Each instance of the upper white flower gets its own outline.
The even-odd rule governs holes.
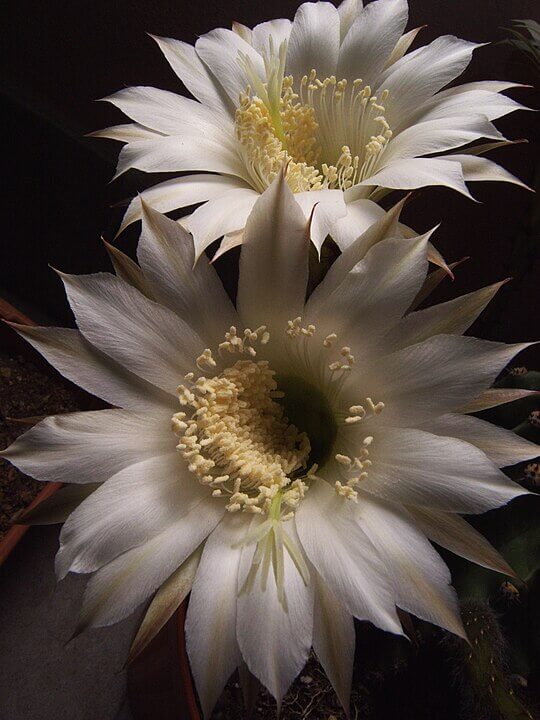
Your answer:
[[[152,87],[129,87],[107,98],[135,122],[93,133],[126,143],[120,154],[117,176],[133,167],[148,172],[204,172],[171,179],[142,193],[147,202],[162,212],[205,202],[184,223],[194,236],[197,256],[217,238],[225,236],[221,252],[240,243],[245,222],[256,200],[287,163],[287,181],[307,217],[316,205],[310,234],[319,249],[329,231],[342,249],[356,238],[360,224],[363,229],[381,215],[374,203],[390,189],[413,189],[429,185],[445,185],[467,195],[466,180],[502,180],[521,184],[514,176],[478,154],[505,141],[491,121],[522,106],[500,92],[516,85],[504,81],[475,82],[440,91],[465,70],[477,45],[451,36],[440,37],[428,45],[406,54],[419,29],[404,34],[409,9],[406,0],[375,0],[363,9],[361,0],[345,0],[338,9],[328,2],[302,3],[292,23],[285,19],[271,20],[250,29],[235,23],[233,30],[220,28],[203,35],[194,46],[169,38],[155,38],[167,60],[196,101]],[[141,216],[138,197],[125,213],[122,229]],[[495,142],[471,149],[470,143],[485,137]]]
[[[20,332],[64,375],[116,408],[49,417],[23,435],[3,455],[26,473],[43,480],[80,484],[82,503],[66,518],[56,562],[58,574],[95,573],[87,586],[81,625],[105,625],[121,620],[161,587],[140,632],[138,645],[158,630],[191,588],[187,620],[188,653],[204,712],[207,718],[228,677],[243,662],[279,701],[314,647],[344,705],[348,705],[354,649],[353,616],[400,634],[396,606],[458,634],[464,634],[449,572],[427,538],[471,560],[504,573],[512,572],[503,559],[458,513],[478,513],[498,506],[525,492],[497,469],[537,455],[537,446],[467,414],[475,397],[475,408],[501,403],[496,390],[483,395],[499,372],[522,347],[460,336],[496,292],[501,283],[426,310],[407,312],[426,286],[427,237],[402,238],[394,209],[348,247],[306,301],[309,243],[306,220],[281,173],[257,201],[246,227],[235,307],[205,256],[192,270],[195,252],[192,239],[180,225],[143,204],[143,228],[138,250],[139,267],[117,252],[115,260],[119,275],[62,276],[79,329],[20,328]],[[70,485],[58,505],[64,508],[77,495]]]

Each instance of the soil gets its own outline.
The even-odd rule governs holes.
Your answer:
[[[280,720],[348,720],[336,695],[320,664],[312,654],[308,663],[283,700],[279,716]],[[238,676],[236,674],[227,685],[212,715],[211,720],[237,720],[247,717]],[[370,703],[367,691],[363,686],[358,685],[352,691],[351,698],[350,719],[372,720],[373,716],[370,711]],[[249,720],[276,720],[276,703],[267,691],[259,687],[260,689]]]
[[[60,378],[38,368],[22,356],[0,353],[0,448],[5,448],[43,416],[74,411],[81,408],[80,393]],[[9,530],[13,516],[30,503],[43,487],[43,484],[23,474],[5,460],[0,459],[0,538]]]

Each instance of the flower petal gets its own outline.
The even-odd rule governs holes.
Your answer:
[[[358,14],[362,10],[363,6],[362,0],[342,0],[338,7],[338,11],[340,19],[340,38],[342,42],[356,18]]]
[[[294,198],[304,212],[306,220],[310,220],[310,236],[312,241],[319,253],[327,236],[332,233],[337,221],[346,215],[347,211],[342,190],[324,190],[295,193]]]
[[[478,418],[456,414],[445,414],[431,421],[425,428],[436,435],[454,437],[463,440],[477,447],[483,452],[499,467],[505,467],[538,457],[540,453],[540,447],[534,443],[528,441],[511,431],[497,426]]]
[[[62,276],[70,304],[80,330],[91,343],[134,373],[170,393],[174,393],[182,377],[192,369],[195,360],[205,347],[204,343],[190,327],[170,310],[151,301],[129,285],[109,274],[103,273],[85,276]]]
[[[145,648],[161,630],[190,592],[198,567],[203,546],[201,544],[189,557],[161,586],[152,600],[147,610],[130,649],[128,663],[132,662]]]
[[[226,329],[237,324],[236,312],[215,270],[210,264],[206,257],[202,257],[194,268],[195,256],[193,239],[178,223],[157,212],[143,202],[143,219],[141,236],[138,248],[138,259],[156,299],[184,319],[203,340],[210,345],[221,342]]]
[[[234,109],[222,88],[206,67],[197,54],[195,48],[187,43],[175,39],[150,35],[157,43],[173,70],[192,95],[204,104],[226,116],[234,117]]]
[[[407,128],[393,138],[386,149],[381,162],[384,167],[399,160],[442,152],[462,146],[480,138],[499,139],[503,138],[500,132],[484,116],[476,114],[467,116],[455,116],[420,122]]]
[[[460,618],[458,598],[450,585],[451,579],[448,568],[423,534],[415,527],[413,518],[404,509],[382,501],[376,501],[363,494],[358,506],[358,515],[359,523],[374,545],[387,568],[393,586],[397,604],[402,608],[422,619],[435,624],[465,638],[467,637]]]
[[[252,46],[237,34],[230,30],[218,28],[204,35],[197,40],[195,48],[198,56],[214,75],[223,87],[234,106],[238,106],[240,94],[245,92],[249,81],[241,57],[246,57],[261,80],[265,81],[265,72],[263,58]]]
[[[98,137],[115,140],[120,142],[127,143],[139,140],[153,140],[165,137],[162,133],[151,130],[136,123],[129,123],[110,127],[88,133],[86,137]]]
[[[134,222],[141,219],[141,198],[157,211],[164,213],[217,198],[234,189],[244,189],[248,186],[240,179],[228,176],[205,173],[173,178],[141,192],[139,196],[132,200],[123,218],[118,234]]]
[[[111,477],[76,509],[63,526],[60,536],[60,546],[55,563],[57,575],[62,579],[68,572],[85,573],[92,572],[107,564],[122,553],[144,543],[207,501],[210,495],[188,471],[185,462],[175,450],[173,441],[169,443],[168,453],[134,462]]]
[[[438,510],[411,506],[408,509],[416,524],[423,533],[432,541],[456,554],[482,566],[513,577],[515,576],[513,570],[499,553],[487,540],[459,515],[446,513]]]
[[[347,214],[339,219],[334,225],[331,232],[332,238],[342,251],[352,245],[369,227],[386,215],[384,211],[377,203],[367,199],[360,199],[346,203],[346,208]]]
[[[210,498],[207,503],[203,503],[196,509],[147,542],[124,553],[95,573],[86,587],[78,632],[90,626],[98,627],[112,624],[128,616],[142,603],[180,566],[212,531],[222,517],[224,506]]]
[[[529,398],[535,395],[540,395],[540,391],[506,388],[492,388],[485,391],[479,396],[458,409],[459,413],[473,413],[498,406],[505,403],[512,402],[519,399],[525,398]]]
[[[467,85],[463,85],[438,93],[417,110],[416,114],[409,122],[417,123],[458,116],[477,115],[484,115],[490,122],[519,109],[528,109],[511,98],[496,92],[479,89],[463,90],[468,87],[476,87],[479,83],[470,83]]]
[[[270,50],[270,37],[272,40],[274,52],[278,50],[283,42],[288,40],[291,32],[292,24],[290,20],[286,19],[276,19],[258,24],[253,28],[252,33],[251,43],[255,49],[262,55],[264,53],[268,54]]]
[[[313,570],[311,574],[315,586],[314,590],[315,595],[313,639],[313,648],[343,707],[347,714],[349,708],[355,648],[355,631],[353,617],[336,598],[322,578]]]
[[[226,121],[218,116],[217,120],[214,112],[203,104],[172,92],[163,90],[149,86],[137,86],[125,88],[103,99],[119,108],[122,112],[136,122],[143,126],[167,135],[202,134],[206,137],[228,146],[232,141],[234,127],[232,121]]]
[[[296,12],[291,31],[288,45],[286,65],[286,73],[293,76],[298,84],[304,75],[309,75],[312,69],[315,69],[319,77],[323,79],[335,74],[338,59],[340,40],[340,20],[338,12],[335,7],[328,2],[306,2],[301,5]]]
[[[414,189],[434,185],[440,185],[448,187],[472,199],[464,181],[462,166],[458,159],[452,161],[454,156],[448,156],[448,159],[436,158],[411,158],[398,160],[388,165],[363,181],[358,185],[373,186],[378,185],[382,187],[393,189]]]
[[[174,408],[175,399],[158,388],[130,372],[88,342],[78,330],[64,328],[13,326],[23,337],[56,369],[65,377],[93,395],[102,399],[111,404],[131,410],[145,411],[162,408]]]
[[[366,371],[362,386],[385,402],[384,424],[415,426],[432,418],[460,407],[489,387],[500,372],[517,353],[526,348],[528,344],[507,345],[475,338],[450,335],[438,335],[415,345],[404,348],[379,359],[377,366]]]
[[[405,312],[421,286],[427,272],[427,239],[423,236],[411,239],[386,239],[371,248],[363,260],[356,265],[331,295],[324,298],[324,302],[318,302],[316,297],[309,305],[308,319],[320,329],[323,337],[333,332],[347,341],[355,355],[366,352],[369,345],[387,331]]]
[[[376,432],[374,441],[370,449],[370,459],[373,463],[367,479],[362,486],[365,490],[385,499],[409,505],[416,505],[460,513],[480,513],[507,503],[514,498],[527,492],[520,486],[510,481],[485,454],[469,443],[450,437],[441,437],[421,430],[384,427],[384,431]]]
[[[250,524],[243,516],[227,514],[207,540],[191,593],[186,620],[186,644],[195,683],[205,718],[209,718],[213,708],[230,676],[242,662],[241,656],[236,637],[238,572],[242,552],[241,541]]]
[[[275,698],[279,706],[283,697],[293,680],[302,669],[307,661],[312,642],[314,597],[312,584],[305,585],[288,552],[284,552],[284,600],[280,603],[274,573],[270,567],[264,584],[261,574],[264,569],[260,569],[250,589],[243,590],[244,582],[252,563],[253,546],[243,546],[240,564],[238,592],[237,637],[242,655],[251,673],[257,677]],[[298,542],[293,527],[287,524],[287,531],[292,533],[292,542]]]
[[[384,239],[402,236],[399,226],[399,216],[405,202],[403,199],[387,212],[382,214],[381,218],[372,224],[347,247],[342,249],[342,253],[333,264],[322,281],[313,292],[308,302],[309,306],[322,305],[347,277],[350,272],[365,256],[368,250]]]
[[[487,181],[506,182],[520,186],[527,190],[531,189],[523,182],[505,169],[489,159],[470,154],[450,154],[446,156],[440,156],[437,160],[446,161],[452,163],[459,162],[461,166],[464,179],[468,182],[477,181]]]
[[[407,23],[408,15],[408,6],[406,0],[376,0],[367,5],[358,15],[344,39],[340,50],[338,67],[336,75],[339,79],[346,78],[351,82],[358,78],[362,79],[365,85],[373,85],[403,32]]]
[[[262,194],[255,205],[246,225],[240,258],[240,265],[237,300],[237,309],[245,325],[254,328],[264,324],[282,336],[287,326],[287,321],[301,315],[303,311],[307,284],[309,243],[307,223],[301,209],[295,200],[281,172],[269,188]]]
[[[72,483],[90,483],[103,482],[120,470],[132,464],[174,449],[175,438],[170,428],[170,413],[160,415],[137,413],[116,409],[58,415],[46,418],[15,440],[1,455],[25,473],[42,481]]]
[[[384,564],[372,544],[357,523],[351,503],[336,494],[329,484],[322,480],[314,480],[296,515],[296,522],[301,543],[310,561],[337,598],[350,613],[359,619],[372,621],[376,626],[394,633],[401,633],[401,627],[395,611],[393,594]]]
[[[473,50],[481,46],[452,36],[440,36],[428,45],[407,54],[390,67],[380,79],[377,91],[384,89],[388,90],[389,98],[385,106],[385,116],[395,134],[409,124],[410,119],[420,106],[464,71],[471,59]]]
[[[389,347],[395,350],[415,344],[435,335],[442,334],[453,334],[460,335],[468,329],[482,312],[498,291],[507,281],[501,281],[449,301],[418,311],[410,313],[400,320],[398,324],[392,328],[387,337]]]
[[[147,172],[205,171],[219,173],[224,173],[243,178],[245,174],[245,169],[235,148],[225,146],[220,142],[202,135],[192,135],[174,136],[164,136],[151,140],[142,140],[131,142],[123,147],[120,153],[116,172],[115,179],[130,169],[135,168]]]
[[[385,64],[384,69],[387,69],[405,55],[418,34],[423,29],[423,25],[406,33],[400,37]]]
[[[197,209],[188,217],[183,219],[183,223],[187,230],[192,233],[195,246],[195,255],[197,260],[207,247],[217,239],[230,233],[240,230],[244,227],[249,216],[259,195],[256,191],[246,188],[239,188],[229,191],[209,201]]]

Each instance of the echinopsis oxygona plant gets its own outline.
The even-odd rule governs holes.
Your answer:
[[[410,310],[426,285],[428,236],[403,237],[398,205],[351,242],[307,299],[309,225],[287,182],[285,169],[259,197],[246,226],[235,307],[204,255],[196,264],[193,240],[180,225],[143,204],[143,227],[138,249],[139,268],[116,255],[119,278],[108,274],[62,277],[79,329],[17,328],[62,374],[112,405],[111,409],[51,417],[37,424],[2,454],[18,467],[38,479],[78,484],[80,504],[66,516],[56,562],[57,574],[92,573],[84,599],[81,627],[107,625],[124,618],[154,593],[174,593],[178,604],[191,591],[186,624],[188,652],[202,708],[207,718],[228,678],[243,662],[279,702],[313,647],[346,708],[350,691],[354,646],[353,618],[365,619],[388,631],[402,633],[396,607],[464,636],[457,603],[447,568],[429,541],[501,573],[512,574],[506,562],[460,515],[484,512],[525,492],[497,469],[537,455],[537,446],[466,413],[509,399],[488,388],[501,370],[522,347],[461,336],[497,291],[500,283],[424,310]],[[151,603],[142,631],[147,639],[164,622]]]

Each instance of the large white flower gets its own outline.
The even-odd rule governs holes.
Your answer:
[[[109,274],[62,277],[79,330],[19,328],[21,333],[63,374],[116,408],[50,417],[23,435],[3,454],[21,470],[42,480],[79,484],[85,498],[64,522],[56,564],[58,574],[93,573],[84,598],[81,626],[111,624],[127,616],[161,586],[137,642],[155,633],[191,588],[187,620],[187,647],[204,714],[208,716],[228,677],[243,661],[279,702],[313,646],[345,707],[348,703],[354,650],[353,616],[393,633],[401,632],[396,606],[460,635],[464,634],[448,569],[427,539],[504,574],[512,572],[503,559],[459,514],[478,513],[498,506],[525,492],[497,468],[537,455],[537,447],[513,434],[467,415],[467,404],[481,396],[522,345],[508,345],[461,336],[496,291],[500,283],[427,310],[406,313],[425,284],[427,237],[401,238],[396,210],[386,214],[340,256],[306,302],[309,242],[305,217],[281,174],[260,198],[247,222],[235,308],[205,257],[193,269],[194,243],[179,224],[145,206],[138,253],[139,267],[117,254],[117,269],[131,283]],[[502,402],[492,391],[474,407]]]
[[[194,236],[197,256],[218,237],[225,237],[221,252],[241,242],[245,222],[257,198],[287,162],[287,181],[307,217],[316,205],[310,234],[319,249],[329,231],[342,249],[358,236],[359,222],[364,228],[381,214],[371,200],[378,200],[390,189],[413,189],[429,185],[445,185],[467,195],[466,181],[501,180],[521,184],[515,177],[478,154],[505,141],[491,121],[522,106],[500,93],[516,84],[495,81],[475,82],[440,91],[465,70],[477,45],[451,36],[440,37],[430,44],[405,55],[419,29],[403,34],[408,16],[407,0],[375,0],[363,9],[361,0],[345,0],[338,9],[328,2],[302,3],[292,23],[284,18],[263,23],[251,30],[236,23],[233,30],[218,28],[201,37],[194,46],[169,38],[155,38],[172,68],[196,100],[151,87],[129,87],[107,98],[135,122],[94,133],[126,143],[120,154],[117,176],[132,168],[150,172],[190,172],[157,185],[142,194],[161,213],[204,202],[184,223]],[[141,217],[138,197],[129,206],[121,228]],[[483,137],[495,141],[472,150],[470,144]]]

